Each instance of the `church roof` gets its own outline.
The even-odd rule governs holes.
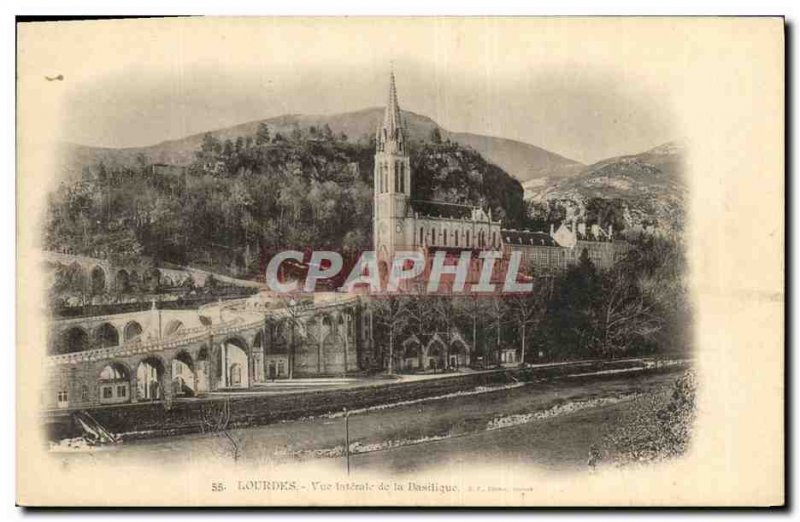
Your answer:
[[[467,205],[457,204],[437,201],[415,200],[410,203],[413,210],[423,216],[456,219],[471,219],[473,210],[475,207]]]
[[[550,235],[544,232],[536,232],[534,231],[506,229],[507,230],[501,230],[501,236],[504,243],[511,245],[534,246],[558,246]]]

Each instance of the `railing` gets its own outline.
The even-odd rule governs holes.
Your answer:
[[[162,339],[143,344],[138,340],[124,344],[120,346],[101,348],[66,354],[47,356],[47,365],[72,364],[79,362],[93,361],[161,351],[187,345],[207,338],[210,334],[219,335],[242,331],[262,324],[261,320],[240,324],[243,320],[240,316],[231,321],[210,327],[201,326],[179,331],[182,337],[174,339]]]
[[[120,317],[133,317],[151,313],[151,310],[140,310],[142,311],[130,312],[122,312],[124,313],[87,317],[78,317],[53,321],[53,324],[58,325],[66,325],[80,323],[110,322]]]
[[[51,366],[69,364],[151,353],[185,346],[206,339],[209,335],[222,336],[262,326],[265,316],[284,316],[289,312],[284,308],[260,312],[246,312],[258,318],[247,321],[244,317],[239,316],[230,321],[216,325],[195,327],[179,331],[182,337],[176,339],[164,339],[143,343],[138,339],[120,346],[100,348],[67,354],[47,356],[46,363]],[[300,313],[314,312],[324,309],[347,305],[359,301],[360,297],[356,294],[341,298],[337,298],[328,302],[315,304],[305,310]],[[229,309],[238,304],[243,304],[245,299],[223,302],[222,309]]]

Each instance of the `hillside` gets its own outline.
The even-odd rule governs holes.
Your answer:
[[[512,140],[475,134],[451,132],[440,127],[430,118],[407,111],[402,111],[410,139],[419,142],[429,141],[433,130],[439,128],[443,138],[473,149],[490,162],[498,166],[520,181],[550,176],[562,177],[571,173],[582,164],[529,144]],[[327,125],[336,136],[344,134],[350,143],[368,143],[383,119],[383,108],[376,107],[353,112],[330,115],[285,115],[264,120],[259,120],[209,132],[213,137],[222,141],[255,135],[260,123],[266,123],[273,135],[277,133],[287,137],[297,129],[322,128]],[[194,157],[194,153],[202,144],[204,133],[160,143],[151,146],[116,149],[93,147],[75,144],[64,144],[64,161],[66,174],[77,177],[84,167],[102,161],[110,167],[133,167],[142,154],[146,163],[162,163],[176,165],[189,165]]]
[[[660,228],[680,229],[684,220],[682,211],[685,197],[685,184],[683,179],[684,147],[680,142],[670,142],[639,154],[610,158],[585,167],[575,175],[565,179],[532,180],[524,184],[527,199],[537,203],[557,202],[574,209],[580,214],[584,213],[588,201],[595,197],[620,202],[624,210],[626,227],[656,223]]]
[[[353,253],[370,247],[372,240],[373,189],[372,180],[374,147],[369,143],[352,143],[326,132],[282,137],[278,131],[268,140],[256,134],[233,141],[204,136],[184,169],[156,169],[134,155],[132,167],[98,163],[71,182],[63,183],[50,197],[45,237],[46,249],[113,258],[121,262],[147,260],[157,264],[189,265],[246,279],[263,273],[263,256],[276,250],[322,248]],[[419,178],[411,185],[413,199],[440,199],[455,203],[480,204],[512,226],[521,227],[526,221],[521,183],[473,150],[454,143],[411,143],[412,162]]]

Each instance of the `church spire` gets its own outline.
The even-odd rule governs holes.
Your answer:
[[[389,90],[382,128],[378,129],[378,141],[377,145],[380,151],[391,152],[404,152],[404,133],[399,104],[397,99],[397,95],[394,71],[393,68],[390,72]]]

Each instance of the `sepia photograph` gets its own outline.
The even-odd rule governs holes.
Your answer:
[[[22,505],[269,506],[780,505],[783,501],[783,22],[780,18],[185,18],[20,22],[17,28],[17,362],[17,502]],[[744,30],[753,37],[747,46],[735,39]]]

